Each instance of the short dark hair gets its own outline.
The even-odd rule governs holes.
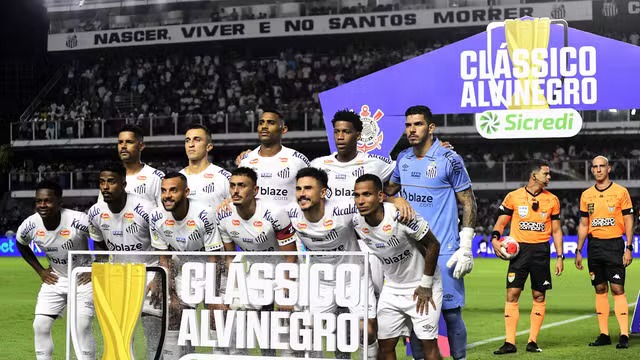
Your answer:
[[[246,167],[238,167],[231,172],[231,176],[245,176],[250,178],[254,183],[255,184],[257,184],[257,174],[253,169]]]
[[[320,183],[323,188],[328,188],[328,177],[327,173],[323,170],[313,167],[307,167],[299,170],[296,176],[296,181],[304,177],[311,177],[315,179]]]
[[[286,124],[285,119],[281,112],[278,110],[274,108],[267,107],[262,109],[263,114],[266,113],[272,113],[277,115],[283,126]]]
[[[188,126],[187,131],[197,129],[202,130],[205,132],[208,142],[211,142],[212,140],[211,133],[209,129],[201,124],[197,123],[193,123]]]
[[[531,176],[531,174],[540,170],[543,166],[547,166],[548,167],[550,166],[548,161],[541,159],[535,159],[531,161],[530,160],[528,167],[528,171],[527,178]]]
[[[111,172],[115,173],[119,175],[125,180],[126,180],[126,168],[120,163],[111,163],[101,167],[100,172]]]
[[[163,180],[167,179],[176,178],[180,178],[186,185],[187,183],[187,177],[183,174],[179,172],[171,171],[173,172],[169,172],[164,176]]]
[[[425,119],[428,124],[433,122],[433,116],[431,111],[429,107],[422,105],[416,105],[408,108],[405,112],[405,117],[412,115],[423,115]]]
[[[354,129],[358,132],[362,132],[363,129],[363,125],[359,115],[356,112],[345,109],[339,111],[335,113],[333,118],[331,122],[334,128],[337,121],[344,121],[352,123]]]
[[[362,175],[356,179],[356,184],[359,183],[369,181],[373,181],[374,185],[376,191],[382,191],[383,189],[383,185],[381,179],[376,175],[367,173],[367,174]]]
[[[59,183],[49,180],[44,180],[40,181],[36,186],[36,191],[43,189],[47,189],[53,191],[56,197],[61,198],[63,193],[62,187],[61,187]]]
[[[144,137],[144,133],[142,128],[136,125],[132,124],[126,124],[118,131],[118,135],[123,132],[132,132],[135,136],[135,138],[139,141],[143,141]]]

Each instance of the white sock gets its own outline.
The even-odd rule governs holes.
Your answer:
[[[182,347],[178,345],[179,331],[175,331],[169,330],[171,331],[167,331],[166,335],[162,353],[163,355],[163,360],[179,360],[182,356]]]
[[[147,360],[154,360],[156,355],[157,350],[160,339],[160,335],[162,331],[162,321],[160,317],[149,315],[142,315],[141,320],[142,324],[146,341],[146,348]]]
[[[51,360],[54,346],[51,334],[51,329],[55,320],[53,317],[42,315],[36,315],[33,323],[36,360]]]
[[[377,359],[378,349],[378,341],[376,340],[373,344],[369,344],[367,347],[367,360],[375,360]],[[360,347],[361,351],[361,359],[364,359],[363,353],[364,353],[363,349],[363,345],[361,343]]]
[[[95,360],[95,342],[92,329],[92,325],[93,317],[85,315],[78,315],[77,320],[77,330],[78,342],[80,349],[79,349],[82,357],[81,360]]]

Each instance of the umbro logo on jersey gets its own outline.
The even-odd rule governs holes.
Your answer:
[[[277,173],[277,176],[281,178],[289,178],[290,176],[290,169],[291,168],[287,167]]]
[[[206,193],[213,193],[215,189],[215,187],[214,183],[211,183],[201,189]]]
[[[231,231],[230,234],[231,236],[235,237],[239,236],[239,232],[235,231]]]
[[[619,274],[615,274],[613,277],[613,279],[615,279],[620,280],[621,278]]]

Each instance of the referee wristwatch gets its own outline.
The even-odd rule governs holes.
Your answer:
[[[557,259],[561,259],[564,260],[565,258],[566,257],[562,254],[561,254],[557,256]]]
[[[633,245],[627,245],[626,248],[628,250],[632,252],[633,252],[634,248]]]

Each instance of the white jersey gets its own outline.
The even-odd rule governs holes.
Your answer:
[[[256,171],[258,178],[259,193],[257,197],[267,203],[273,208],[282,208],[288,211],[297,206],[295,197],[296,175],[299,170],[309,166],[309,161],[304,155],[290,148],[282,146],[281,152],[271,157],[263,157],[259,155],[260,146],[245,156],[241,161],[239,166],[244,167],[248,167]]]
[[[345,199],[349,201],[353,201],[353,192],[356,179],[365,174],[373,174],[379,177],[383,183],[388,181],[395,168],[395,162],[388,158],[373,154],[364,153],[359,151],[353,160],[346,162],[341,162],[337,160],[337,152],[330,155],[317,158],[312,161],[309,166],[324,170],[328,176],[328,182],[329,188],[327,192],[327,198],[334,199]]]
[[[416,218],[406,225],[396,220],[399,214],[395,206],[389,203],[383,203],[384,209],[384,217],[381,223],[374,227],[367,224],[364,217],[360,215],[355,216],[353,222],[355,229],[360,237],[376,256],[382,260],[385,279],[384,291],[389,291],[396,294],[403,294],[412,293],[419,284],[423,274],[425,263],[424,258],[417,246],[416,241],[420,241],[429,231],[429,223],[416,213]]]
[[[222,249],[222,245],[216,224],[215,213],[211,208],[202,204],[195,202],[190,202],[188,212],[184,219],[179,221],[174,218],[172,212],[166,210],[161,206],[154,209],[150,215],[150,229],[152,237],[152,246],[159,250],[182,251],[214,251]]]
[[[150,231],[149,230],[149,213],[155,206],[150,202],[145,199],[128,193],[125,206],[120,213],[113,214],[105,202],[99,202],[92,206],[89,211],[90,235],[93,240],[99,242],[105,242],[109,251],[124,251],[128,252],[147,251],[152,251]],[[159,262],[156,257],[150,257],[143,259],[135,256],[131,257],[127,256],[124,257],[116,256],[116,261],[121,262],[133,261],[133,262],[142,260],[149,265],[155,265]]]
[[[314,223],[307,220],[301,210],[298,208],[291,220],[298,236],[308,251],[360,251],[357,242],[357,237],[352,222],[357,210],[354,202],[338,201],[326,201],[325,206],[324,215],[320,221]],[[353,259],[349,256],[326,255],[328,256],[314,257],[313,262],[330,263],[336,265],[343,263],[352,263]]]
[[[247,220],[242,219],[238,214],[235,205],[231,204],[232,211],[218,214],[218,221],[221,238],[224,243],[234,243],[244,251],[279,251],[280,247],[296,242],[295,231],[287,214],[283,209],[267,207],[261,200],[257,200],[256,205],[256,210],[253,216]]]
[[[229,190],[229,185],[230,173],[224,169],[213,164],[210,164],[205,170],[197,174],[188,174],[185,168],[180,171],[187,179],[187,184],[190,191],[188,198],[192,201],[196,201],[216,209],[219,204],[225,199],[230,197]]]
[[[126,184],[125,191],[130,194],[134,194],[147,200],[156,206],[161,203],[160,197],[161,193],[161,182],[165,175],[163,172],[145,164],[141,170],[136,175],[126,175]],[[99,193],[98,202],[102,202],[104,201],[102,193]]]
[[[88,250],[89,223],[87,215],[81,212],[62,208],[59,226],[54,230],[47,230],[44,225],[41,216],[37,213],[30,216],[22,222],[17,231],[17,240],[20,244],[28,246],[32,240],[40,249],[44,251],[51,267],[58,276],[68,277],[68,252],[71,250]]]

